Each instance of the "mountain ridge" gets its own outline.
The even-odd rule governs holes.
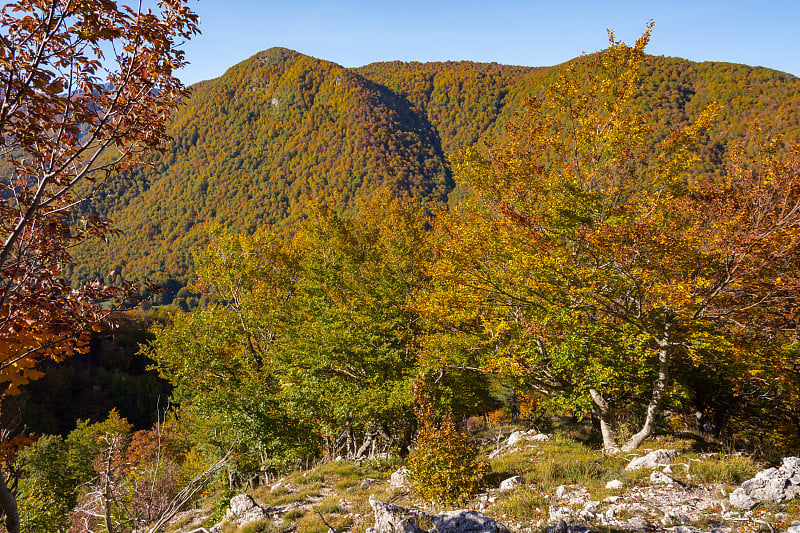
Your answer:
[[[525,95],[541,93],[567,63],[550,67],[526,67],[464,61],[426,63],[391,61],[350,68],[277,46],[257,53],[228,69],[221,77],[196,84],[194,93],[174,116],[169,130],[175,141],[147,167],[109,180],[92,210],[110,217],[124,234],[108,243],[93,243],[77,251],[71,273],[73,280],[103,278],[111,269],[128,277],[188,281],[191,270],[191,249],[204,244],[203,223],[211,222],[247,233],[265,224],[286,235],[302,219],[304,210],[315,201],[331,201],[346,213],[356,200],[382,187],[436,206],[455,201],[466,193],[454,189],[453,164],[460,151],[483,140],[489,144],[503,142],[506,124],[520,113]],[[752,126],[761,123],[766,131],[800,139],[800,78],[765,68],[715,62],[696,63],[678,58],[649,56],[635,105],[653,121],[655,143],[663,139],[671,130],[688,122],[714,99],[723,104],[718,123],[704,145],[704,172],[721,172],[721,162],[732,143],[764,135]]]

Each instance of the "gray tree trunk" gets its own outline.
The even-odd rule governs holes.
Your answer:
[[[6,486],[5,479],[3,472],[0,469],[0,507],[5,515],[5,526],[9,533],[20,533],[20,523],[18,507],[15,496],[10,489]]]
[[[652,434],[655,424],[655,420],[660,408],[661,403],[668,384],[670,360],[671,356],[670,351],[670,344],[668,334],[665,334],[664,338],[659,343],[659,367],[658,376],[653,385],[653,391],[652,396],[647,408],[646,417],[643,425],[640,431],[633,435],[622,447],[622,451],[629,451],[637,448]]]
[[[600,421],[600,426],[603,443],[603,450],[607,453],[614,454],[620,451],[616,443],[616,433],[613,428],[612,422],[613,422],[610,410],[607,403],[600,392],[594,388],[590,388],[589,393],[598,413]]]

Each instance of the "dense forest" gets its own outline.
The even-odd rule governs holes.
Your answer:
[[[798,333],[800,276],[800,78],[760,68],[647,56],[648,31],[632,47],[611,39],[608,49],[547,69],[471,63],[378,63],[351,70],[277,47],[257,54],[215,80],[201,83],[169,122],[174,142],[142,168],[112,175],[85,212],[108,215],[122,233],[77,249],[67,274],[74,280],[151,278],[176,294],[123,313],[67,366],[46,367],[46,375],[13,399],[30,405],[23,419],[41,436],[21,435],[16,462],[23,531],[77,531],[81,527],[130,529],[151,525],[187,487],[199,479],[209,487],[184,501],[224,507],[231,492],[317,460],[408,457],[420,495],[431,501],[461,501],[476,491],[487,473],[463,429],[476,420],[503,419],[544,428],[566,421],[581,428],[587,444],[611,456],[637,449],[658,433],[682,433],[775,457],[793,448],[800,436]],[[113,408],[109,414],[79,410],[84,403]],[[106,396],[82,389],[93,378]]]
[[[76,250],[69,273],[73,280],[105,279],[112,270],[117,278],[150,279],[168,287],[167,302],[192,279],[191,249],[208,242],[203,224],[212,222],[233,230],[250,232],[267,224],[288,235],[313,202],[333,198],[339,212],[351,213],[354,200],[382,187],[438,205],[457,202],[467,194],[461,187],[454,189],[453,168],[460,160],[463,150],[479,143],[501,143],[509,138],[507,127],[523,110],[526,96],[543,94],[570,63],[548,68],[519,67],[468,62],[422,63],[386,62],[349,69],[278,47],[263,52],[231,68],[220,78],[198,84],[184,107],[177,111],[168,130],[174,139],[167,152],[154,158],[149,166],[111,179],[88,208],[111,218],[123,235]],[[657,145],[675,128],[692,122],[712,100],[720,105],[715,125],[699,150],[706,163],[697,167],[697,172],[718,172],[733,143],[744,140],[752,145],[765,134],[796,136],[800,130],[800,80],[790,75],[762,68],[720,63],[694,63],[683,59],[648,56],[642,64],[641,81],[630,105],[649,118],[651,142]]]

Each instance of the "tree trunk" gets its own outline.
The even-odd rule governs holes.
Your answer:
[[[18,507],[15,496],[5,483],[4,471],[0,470],[0,508],[6,516],[5,526],[9,533],[20,533],[20,523]]]
[[[355,454],[354,459],[361,459],[366,452],[373,443],[373,433],[369,432],[365,434],[364,440],[362,444],[358,449]]]
[[[631,437],[622,448],[622,451],[630,451],[639,447],[652,433],[654,428],[656,416],[658,414],[663,397],[666,390],[669,376],[670,354],[670,344],[668,334],[665,334],[664,338],[659,343],[659,369],[658,376],[653,385],[653,391],[651,399],[647,408],[646,417],[642,429]]]
[[[610,410],[607,403],[600,392],[594,388],[590,388],[589,391],[591,398],[596,408],[600,424],[600,428],[603,441],[603,449],[606,453],[615,454],[620,451],[616,443],[616,434],[613,428]]]

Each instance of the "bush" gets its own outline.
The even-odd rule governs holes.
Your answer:
[[[429,502],[455,503],[464,501],[477,492],[480,483],[487,470],[485,464],[477,459],[477,451],[474,445],[468,441],[466,437],[458,432],[451,418],[445,418],[438,427],[429,416],[425,416],[417,440],[417,448],[410,457],[411,475],[418,495]]]

